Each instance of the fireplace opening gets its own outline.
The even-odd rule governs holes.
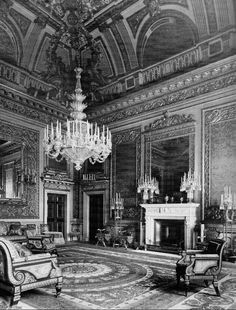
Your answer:
[[[162,219],[160,220],[156,220],[156,245],[158,245],[163,248],[171,248],[175,249],[184,248],[184,220]]]

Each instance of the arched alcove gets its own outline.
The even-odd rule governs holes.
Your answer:
[[[150,35],[146,38],[145,46],[143,46],[143,51],[142,62],[144,68],[150,66],[154,64],[162,61],[170,57],[178,54],[194,46],[195,42],[195,38],[192,29],[188,26],[186,22],[180,18],[176,17],[166,18],[164,22],[158,24],[150,29],[152,31]]]
[[[0,58],[3,60],[12,64],[17,64],[17,59],[18,57],[17,52],[17,48],[15,44],[13,36],[6,31],[7,30],[3,28],[1,24],[0,26],[0,41],[3,42],[4,42],[4,44],[0,44]]]

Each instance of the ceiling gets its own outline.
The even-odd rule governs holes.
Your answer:
[[[139,74],[144,69],[164,61],[195,47],[201,46],[201,61],[198,66],[224,58],[235,53],[235,46],[229,44],[230,37],[235,30],[235,1],[209,0],[91,0],[95,7],[92,11],[77,11],[79,0],[1,0],[0,5],[0,40],[5,43],[0,45],[0,59],[17,66],[36,77],[54,85],[63,92],[56,98],[60,99],[60,95],[72,91],[75,86],[75,78],[74,67],[79,66],[83,67],[82,80],[82,87],[90,104],[98,105],[100,100],[106,101],[99,90],[119,80],[123,89],[107,99],[112,100],[125,94],[138,90],[141,86],[137,84]],[[184,69],[178,70],[177,74],[197,68],[195,63]],[[208,42],[212,38],[218,42],[212,47],[213,53],[209,54],[210,46]],[[33,85],[29,85],[28,93],[34,92]],[[134,83],[129,85],[129,79],[132,75]],[[51,2],[54,6],[54,10],[50,7]],[[216,39],[221,34],[221,41]],[[165,78],[169,78],[172,76],[167,74]],[[79,36],[82,30],[84,36]],[[81,27],[80,19],[84,28]],[[39,90],[38,96],[42,95]]]

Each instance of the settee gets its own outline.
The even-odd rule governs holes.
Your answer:
[[[4,238],[0,237],[0,289],[7,291],[11,294],[11,306],[17,304],[21,297],[21,293],[28,290],[55,284],[56,290],[56,297],[60,294],[62,283],[62,273],[57,263],[57,256],[49,253],[37,254],[32,254],[32,252],[23,245],[19,243],[14,243]]]
[[[3,237],[8,240],[15,242],[26,243],[27,241],[27,237],[25,233],[25,231],[26,227],[19,222],[14,222],[0,221],[0,237]]]

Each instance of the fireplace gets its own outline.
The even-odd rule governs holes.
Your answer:
[[[174,246],[178,247],[180,246],[185,249],[194,247],[196,238],[194,229],[196,224],[199,222],[200,215],[199,214],[199,204],[195,203],[191,203],[175,204],[169,203],[171,204],[142,204],[141,206],[146,209],[145,216],[146,223],[145,228],[145,245],[166,246]]]
[[[155,220],[155,241],[156,245],[161,247],[164,248],[169,248],[178,249],[183,247],[184,243],[184,227],[185,221],[183,220],[176,220],[162,219],[158,219],[160,220]]]

